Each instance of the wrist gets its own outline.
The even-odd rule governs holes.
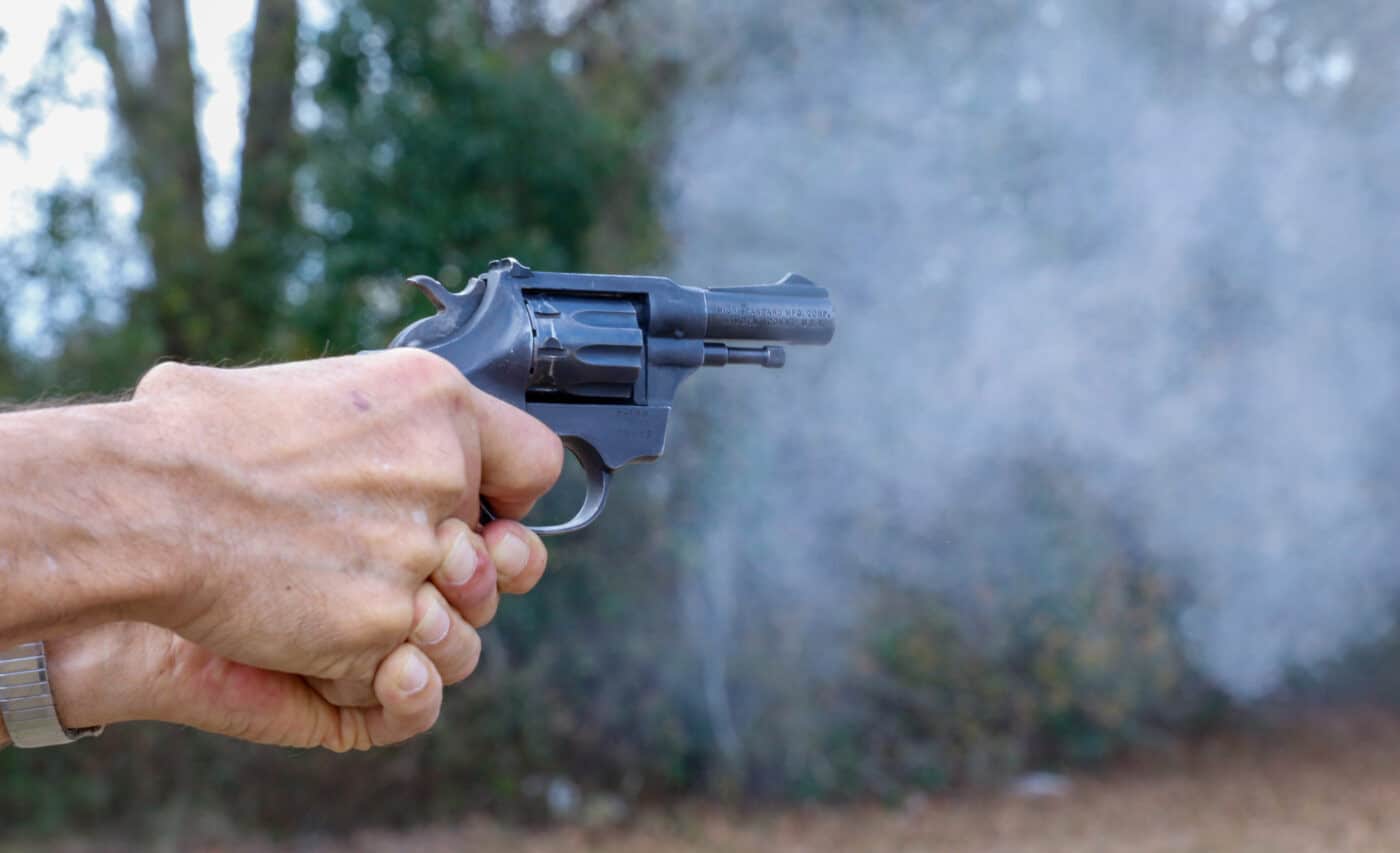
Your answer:
[[[46,655],[55,707],[62,725],[69,729],[96,727],[155,716],[151,686],[167,648],[159,648],[161,631],[147,624],[124,622],[108,624],[46,643]]]
[[[114,610],[111,619],[144,622],[168,628],[184,620],[197,575],[191,569],[200,562],[191,532],[200,520],[190,491],[191,481],[199,478],[181,438],[180,426],[158,408],[138,399],[112,406],[109,441],[130,484],[121,507],[113,508],[121,529],[127,533],[123,558],[128,583],[127,594]]]
[[[178,540],[178,507],[166,484],[171,478],[170,461],[162,455],[159,425],[149,411],[135,403],[124,402],[37,410],[0,416],[0,446],[9,451],[0,461],[0,480],[19,485],[0,490],[0,543],[7,556],[6,605],[0,612],[0,644],[52,638],[90,625],[163,613],[180,594],[179,561],[170,559],[170,543]]]

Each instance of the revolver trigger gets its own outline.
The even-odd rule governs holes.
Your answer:
[[[561,439],[565,448],[575,456],[586,474],[587,482],[587,491],[582,505],[572,518],[564,522],[551,525],[525,525],[540,536],[549,536],[575,532],[588,526],[600,516],[604,509],[613,472],[604,462],[596,449],[585,441],[573,436],[566,436]],[[497,518],[484,498],[481,503],[481,518],[483,523]]]

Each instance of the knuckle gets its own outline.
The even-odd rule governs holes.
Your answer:
[[[547,428],[541,427],[538,435],[522,436],[520,444],[512,450],[513,457],[509,464],[497,469],[495,475],[498,487],[509,493],[517,500],[538,500],[552,489],[562,474],[565,451],[559,438]]]
[[[398,593],[378,597],[379,601],[366,609],[362,624],[362,629],[369,648],[365,653],[372,661],[370,668],[372,672],[383,656],[386,648],[403,641],[411,629],[414,610],[412,600]]]
[[[562,473],[565,452],[561,441],[553,432],[545,428],[543,436],[529,457],[529,463],[526,467],[531,480],[531,485],[538,489],[541,495],[553,487]]]
[[[449,517],[438,524],[436,531],[436,536],[442,548],[449,548],[457,541],[458,537],[471,534],[471,528],[466,522],[459,518]]]
[[[225,709],[222,714],[221,722],[216,728],[220,734],[238,740],[258,740],[252,718],[248,714],[235,711],[231,709]]]
[[[444,555],[435,533],[424,525],[415,525],[415,529],[403,538],[400,546],[402,550],[397,562],[413,579],[420,580],[426,577],[439,567],[443,559]]]
[[[134,394],[136,398],[168,394],[189,386],[192,382],[194,374],[202,369],[175,361],[165,361],[156,365],[146,372],[137,384]]]
[[[374,664],[365,652],[354,648],[355,644],[347,641],[344,650],[319,662],[312,668],[325,683],[364,678],[367,671],[372,674]]]
[[[396,380],[410,383],[414,386],[435,389],[448,393],[466,394],[469,387],[464,376],[457,368],[444,358],[426,350],[413,347],[404,347],[393,350],[397,355],[395,360]]]
[[[371,475],[380,478],[378,486],[398,501],[407,501],[416,505],[442,511],[441,516],[456,508],[470,486],[469,475],[463,448],[453,432],[447,429],[426,429],[419,425],[417,434],[411,437],[401,437],[394,451],[405,461],[400,468]],[[423,519],[418,519],[415,526],[422,526]]]
[[[461,500],[469,486],[465,464],[459,446],[454,444],[452,448],[457,452],[445,454],[443,463],[435,466],[432,472],[427,475],[426,490],[431,496],[435,505],[446,505],[453,508]]]
[[[442,560],[441,548],[434,531],[427,522],[426,514],[421,507],[410,511],[408,518],[365,526],[357,540],[358,553],[369,555],[364,561],[364,571],[376,581],[368,592],[376,600],[395,599],[404,593],[416,590],[405,586],[405,579],[417,579],[432,572]]]
[[[445,606],[442,596],[432,584],[425,583],[419,587],[414,597],[415,603],[415,620],[428,613],[432,608]]]
[[[370,749],[374,744],[369,732],[365,714],[358,709],[344,709],[336,717],[328,729],[322,743],[326,748],[339,753],[350,751],[364,751]]]
[[[322,683],[317,688],[324,699],[334,705],[345,707],[369,706],[373,704],[373,694],[369,683],[365,678],[355,680],[338,680]]]

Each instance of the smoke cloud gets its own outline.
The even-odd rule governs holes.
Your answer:
[[[1365,51],[1367,21],[1306,16],[1324,3],[1111,4],[1056,2],[706,4],[674,32],[704,32],[687,47],[705,58],[677,111],[669,178],[677,280],[713,286],[773,280],[792,268],[834,291],[839,329],[829,349],[793,351],[783,372],[732,369],[683,404],[692,417],[710,393],[732,394],[710,507],[716,529],[694,572],[697,632],[723,646],[738,599],[767,590],[790,606],[794,654],[836,668],[864,577],[884,572],[956,592],[962,565],[938,546],[937,523],[973,503],[995,514],[1007,540],[1027,536],[1021,508],[995,478],[997,460],[1048,453],[1069,461],[1095,498],[1121,517],[1164,572],[1177,573],[1193,593],[1181,627],[1196,665],[1239,698],[1259,697],[1291,667],[1314,665],[1387,628],[1397,586],[1395,466],[1400,247],[1400,136],[1381,112],[1390,67]],[[1002,553],[1007,583],[1040,584],[1032,541]],[[725,720],[724,672],[713,672],[712,713]]]

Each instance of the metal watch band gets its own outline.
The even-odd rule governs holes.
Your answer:
[[[0,714],[10,739],[17,747],[28,748],[68,744],[78,739],[100,735],[104,727],[67,729],[60,723],[49,682],[47,665],[43,642],[30,642],[0,651]]]

